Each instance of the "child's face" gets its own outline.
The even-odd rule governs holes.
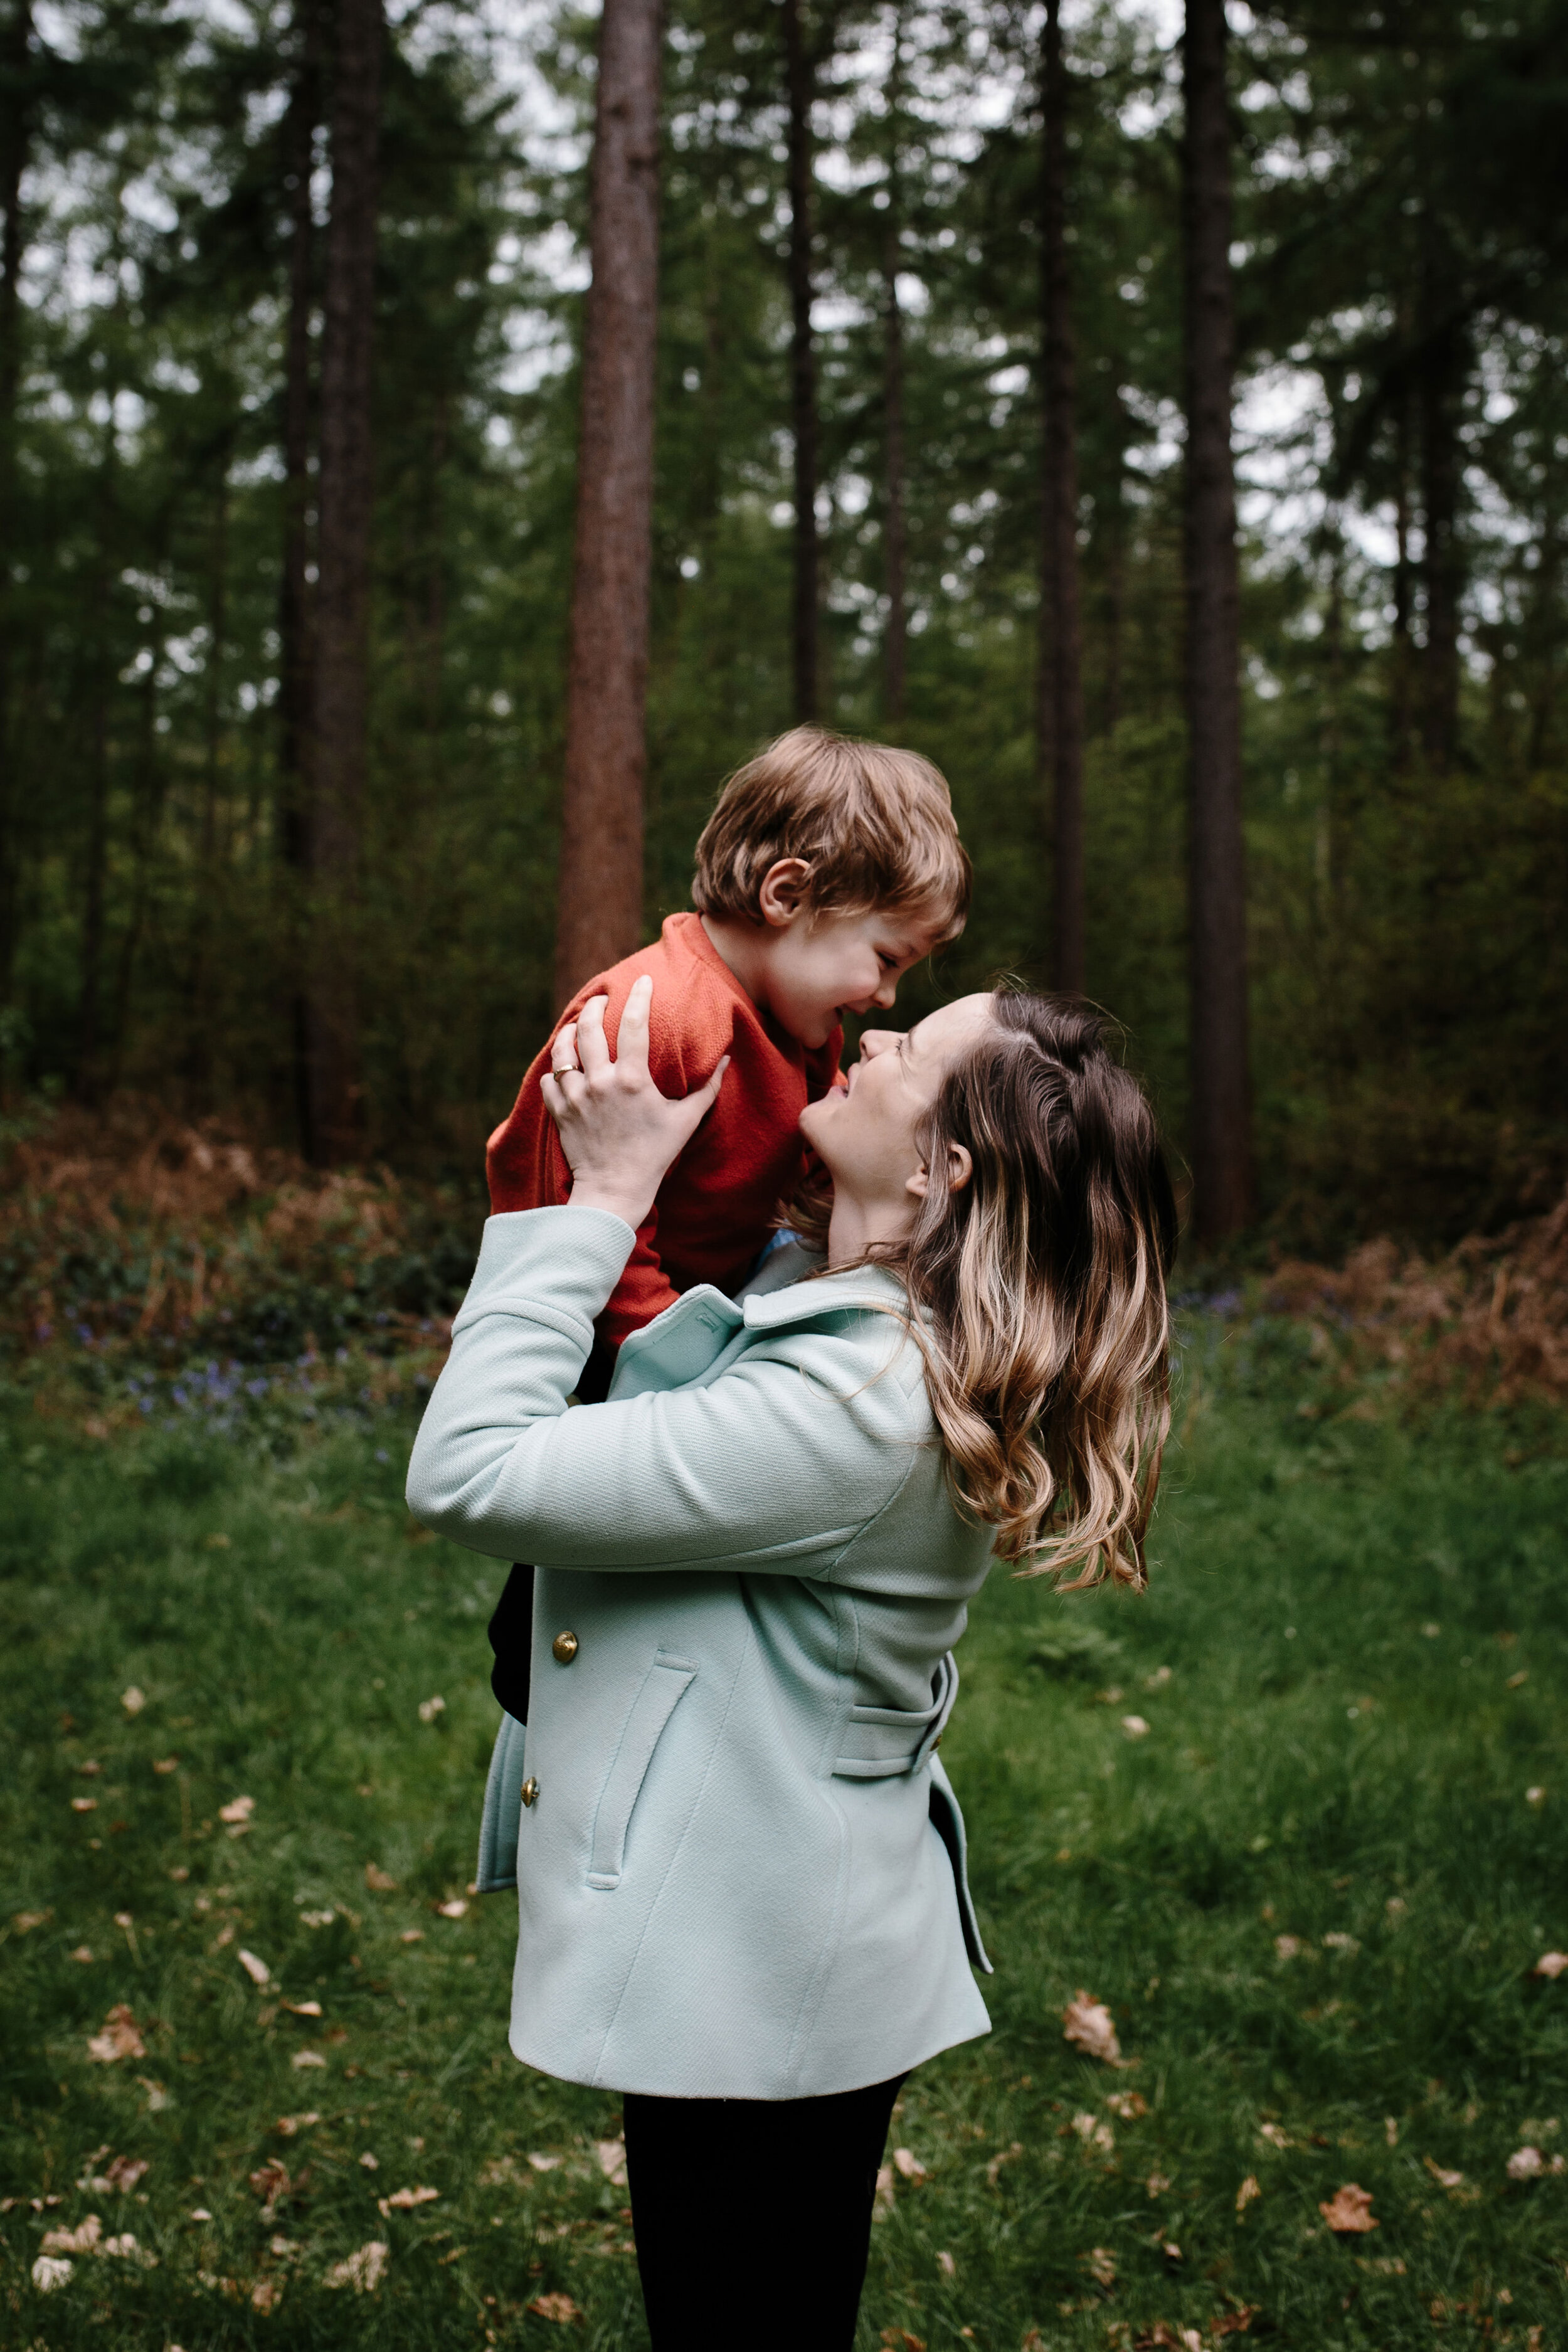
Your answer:
[[[787,1033],[808,1049],[824,1045],[846,1012],[860,1017],[874,1008],[891,1008],[903,973],[943,942],[947,929],[934,914],[916,909],[846,914],[816,913],[802,906],[784,923],[771,918],[758,943],[754,996]]]

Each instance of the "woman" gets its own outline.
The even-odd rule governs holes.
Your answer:
[[[906,1036],[869,1034],[846,1088],[809,1107],[802,1124],[832,1181],[831,1209],[801,1212],[826,1262],[811,1280],[780,1250],[741,1305],[699,1287],[624,1346],[606,1403],[565,1411],[606,1299],[663,1175],[713,1100],[724,1072],[680,1103],[661,1098],[647,1076],[647,986],[637,983],[609,1059],[598,1003],[587,1005],[546,1092],[574,1179],[569,1205],[489,1220],[473,1283],[415,1447],[407,1494],[418,1517],[478,1551],[539,1562],[530,1724],[504,1725],[491,1772],[481,1878],[509,1883],[514,1838],[521,1919],[510,2037],[516,2055],[549,2074],[624,2093],[629,2183],[644,2294],[656,2352],[743,2336],[748,2345],[848,2347],[865,2272],[875,2175],[898,2085],[914,2065],[990,2025],[971,1967],[989,1972],[967,1896],[962,1816],[935,1752],[958,1685],[952,1652],[993,1558],[1138,1582],[1167,1413],[1165,1276],[1174,1241],[1173,1204],[1149,1110],[1086,1013],[1026,993],[972,996],[930,1015]]]

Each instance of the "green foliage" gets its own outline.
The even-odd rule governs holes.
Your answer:
[[[891,2175],[892,2210],[876,2225],[859,2345],[916,2340],[1094,2352],[1255,2308],[1252,2335],[1358,2352],[1428,2345],[1434,2307],[1496,2342],[1553,2344],[1565,2329],[1562,2178],[1509,2179],[1516,2148],[1562,2154],[1568,2088],[1568,1984],[1530,1975],[1542,1951],[1568,1947],[1563,1791],[1568,1610],[1557,1565],[1568,1468],[1562,1420],[1538,1423],[1525,1460],[1506,1421],[1443,1415],[1421,1428],[1300,1417],[1305,1337],[1289,1325],[1194,1326],[1147,1596],[1071,1600],[994,1574],[963,1648],[963,1689],[944,1750],[969,1815],[974,1884],[992,1958],[992,2035],[918,2070],[891,2136],[924,2173]],[[22,2342],[152,2348],[169,2343],[445,2346],[555,2342],[555,2324],[525,2312],[542,2293],[572,2296],[601,2352],[645,2342],[624,2207],[595,2147],[618,2133],[616,2100],[520,2070],[503,2047],[514,1917],[504,1897],[441,1915],[464,1892],[491,1726],[482,1629],[501,1570],[412,1529],[399,1500],[406,1421],[321,1436],[279,1464],[241,1444],[155,1433],[90,1449],[7,1401],[1,1420],[0,1669],[15,1765],[0,1795],[3,2189],[61,2203],[4,2216],[3,2286]],[[89,2257],[47,2299],[26,2277],[46,2227],[75,2228],[89,2210],[158,2258]],[[1113,2071],[1063,2042],[1061,2011],[1081,1989],[1109,2006],[1128,2066]],[[1376,2231],[1335,2240],[1318,2210],[1348,2180],[1371,2192]],[[118,2001],[134,2013],[145,2054],[95,2065],[86,2047]],[[326,2285],[329,2269],[375,2239],[392,2250],[376,2294]],[[132,2194],[88,2186],[116,2156],[148,2164]],[[422,2185],[438,2200],[382,2215],[375,2200]],[[265,2164],[290,2176],[267,2215]],[[271,1972],[258,1990],[236,1958],[244,1948]]]
[[[1555,1052],[1568,1004],[1563,707],[1563,0],[1489,15],[1447,0],[1303,11],[1285,0],[1234,39],[1255,1110],[1266,1204],[1279,1233],[1322,1250],[1383,1226],[1439,1238],[1498,1223],[1562,1173],[1568,1148]],[[148,0],[83,0],[39,30],[20,76],[0,72],[0,128],[29,154],[14,456],[0,723],[12,785],[0,801],[0,1083],[97,1095],[124,1082],[292,1137],[294,884],[282,858],[277,684],[288,226],[283,117],[294,35],[278,0],[206,19]],[[402,1165],[476,1172],[548,1014],[594,26],[562,8],[503,37],[462,9],[401,20],[389,48],[376,326],[374,693],[358,928],[370,1145]],[[901,733],[949,772],[980,879],[972,931],[910,1003],[1009,968],[1045,975],[1050,851],[1033,734],[1037,583],[1036,24],[1020,15],[817,4],[817,286],[824,487],[824,716],[856,730],[885,730],[883,311],[893,220],[907,380],[909,684]],[[1179,73],[1142,15],[1104,0],[1070,28],[1072,184],[1087,709],[1089,988],[1123,1022],[1179,1150],[1185,1113],[1184,735],[1181,710]],[[727,0],[677,0],[667,42],[647,874],[647,928],[686,899],[692,842],[724,771],[791,718],[782,43],[774,18]]]

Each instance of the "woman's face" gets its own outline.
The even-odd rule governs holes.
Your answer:
[[[979,1039],[992,1018],[993,997],[987,992],[967,996],[928,1015],[906,1034],[870,1030],[862,1036],[859,1060],[849,1068],[847,1084],[807,1107],[800,1120],[801,1130],[826,1165],[837,1197],[849,1199],[865,1208],[911,1204],[910,1180],[918,1176],[921,1163],[915,1130],[952,1064]]]

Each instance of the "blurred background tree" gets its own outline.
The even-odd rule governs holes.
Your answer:
[[[144,0],[0,0],[0,1060],[7,1098],[138,1089],[300,1147],[469,1175],[552,1013],[597,22],[547,4],[502,18],[476,6],[262,0],[216,12]],[[1183,23],[1174,9],[1067,0],[1052,80],[1044,6],[846,0],[669,0],[663,48],[644,923],[685,902],[692,842],[724,772],[798,711],[918,745],[948,772],[980,880],[969,934],[907,998],[1058,964],[1053,807],[1061,758],[1038,721],[1071,692],[1050,620],[1064,574],[1063,485],[1076,520],[1085,986],[1121,1019],[1177,1147],[1198,1161],[1189,1077],[1189,724],[1184,559]],[[1251,1149],[1260,1233],[1326,1251],[1379,1227],[1441,1239],[1543,1199],[1568,1167],[1564,548],[1568,527],[1568,5],[1551,0],[1480,12],[1454,0],[1286,0],[1230,13],[1220,131],[1229,139]],[[345,447],[363,471],[363,636],[332,500]],[[347,446],[333,291],[353,284],[363,369]],[[322,1013],[351,1015],[322,1073]]]

